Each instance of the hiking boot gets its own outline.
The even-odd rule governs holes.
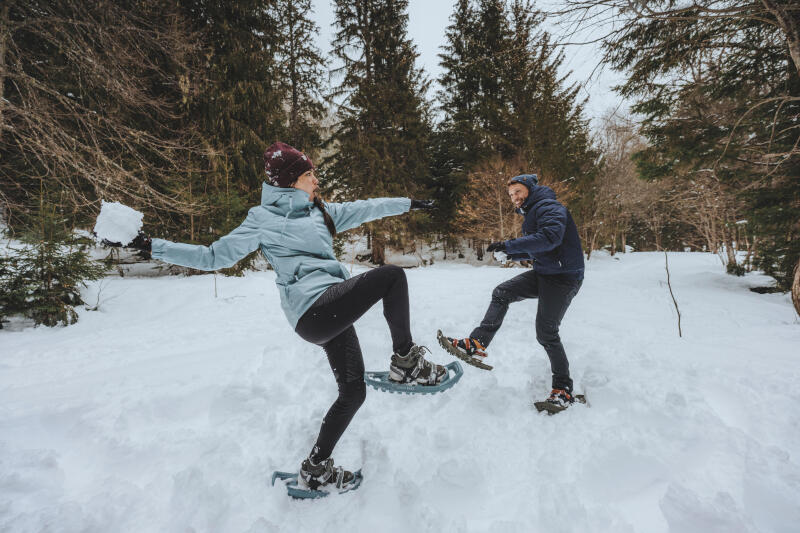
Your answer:
[[[315,464],[310,457],[302,462],[299,476],[304,483],[312,490],[317,490],[321,487],[327,486],[334,487],[338,489],[349,489],[356,482],[356,477],[352,472],[344,470],[342,467],[334,467],[332,457]]]
[[[389,380],[396,383],[405,384],[436,385],[442,382],[447,375],[447,369],[441,365],[437,365],[425,359],[423,356],[424,351],[431,352],[425,347],[414,344],[406,355],[402,356],[396,353],[392,354],[390,366]]]
[[[484,347],[481,342],[474,338],[469,337],[462,339],[457,339],[448,337],[444,337],[449,344],[465,358],[470,358],[481,363],[487,356],[487,354]]]
[[[552,389],[550,396],[545,400],[549,403],[556,405],[560,407],[567,408],[575,402],[575,398],[570,391],[563,389]]]
[[[452,355],[473,366],[486,370],[492,370],[493,366],[484,363],[487,354],[482,343],[476,339],[471,337],[460,339],[444,336],[440,329],[437,333],[437,340],[442,348]]]

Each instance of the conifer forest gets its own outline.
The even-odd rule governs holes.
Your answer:
[[[325,50],[317,46],[312,0],[112,0],[5,0],[0,8],[0,210],[5,237],[32,243],[61,242],[77,253],[74,230],[90,230],[103,200],[120,202],[145,213],[145,231],[162,239],[208,245],[233,230],[259,201],[264,175],[262,152],[275,140],[293,145],[313,158],[326,201],[392,196],[434,199],[438,208],[430,213],[370,223],[357,231],[368,239],[370,264],[384,264],[387,249],[412,249],[424,242],[456,254],[465,247],[482,252],[489,241],[519,236],[519,223],[505,192],[508,176],[533,172],[565,202],[577,223],[585,251],[667,250],[715,252],[730,275],[759,270],[775,279],[774,291],[795,290],[800,304],[800,9],[794,0],[694,1],[565,0],[540,6],[532,0],[455,0],[439,53],[440,73],[433,79],[420,64],[417,46],[408,32],[409,0],[335,0],[333,38]],[[597,36],[597,63],[624,76],[616,92],[630,107],[590,118],[578,82],[568,82],[564,67],[567,37],[547,31],[546,20]],[[0,266],[7,275],[17,258],[5,255]]]

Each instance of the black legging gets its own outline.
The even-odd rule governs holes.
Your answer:
[[[399,267],[392,265],[384,265],[329,287],[304,314],[298,322],[295,330],[304,340],[322,346],[327,356],[339,389],[339,394],[323,420],[319,435],[311,455],[315,462],[327,459],[341,436],[365,399],[366,393],[363,357],[353,323],[378,301],[383,299],[384,315],[388,323],[395,353],[406,354],[412,346],[410,328],[408,286],[404,271]]]

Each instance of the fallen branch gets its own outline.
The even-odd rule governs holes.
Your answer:
[[[670,274],[668,264],[668,259],[667,252],[665,249],[665,265],[667,276],[667,282],[668,286],[674,305],[676,309],[678,320],[678,325],[679,337],[682,337],[681,320],[681,316],[678,305],[673,293],[670,280]]]

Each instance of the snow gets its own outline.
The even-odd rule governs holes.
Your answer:
[[[100,213],[97,218],[94,231],[97,235],[98,241],[105,239],[111,242],[116,242],[124,244],[129,244],[137,235],[142,226],[143,214],[118,202],[107,202],[103,201]]]
[[[536,301],[514,303],[489,352],[491,373],[468,367],[459,385],[438,396],[400,396],[369,390],[367,400],[334,452],[337,464],[364,469],[365,483],[355,492],[314,502],[290,501],[282,488],[268,485],[272,471],[296,469],[313,444],[322,417],[337,393],[323,350],[303,341],[291,331],[280,310],[273,272],[255,272],[238,279],[211,276],[106,279],[88,287],[86,301],[101,301],[99,312],[80,311],[80,321],[72,327],[0,330],[0,531],[131,532],[191,531],[226,532],[376,531],[497,532],[515,531],[702,532],[796,531],[800,518],[800,357],[800,328],[788,295],[752,293],[748,287],[770,284],[771,279],[757,273],[738,278],[724,274],[714,254],[670,253],[671,284],[680,307],[684,337],[679,339],[661,253],[592,254],[584,284],[561,327],[578,393],[585,390],[590,403],[551,417],[534,412],[530,403],[549,393],[549,366],[533,330]],[[436,362],[453,360],[434,341],[437,327],[452,335],[466,335],[481,317],[494,286],[523,270],[437,263],[432,267],[407,269],[415,340],[431,347]],[[390,346],[380,304],[356,323],[368,370],[387,369]]]

